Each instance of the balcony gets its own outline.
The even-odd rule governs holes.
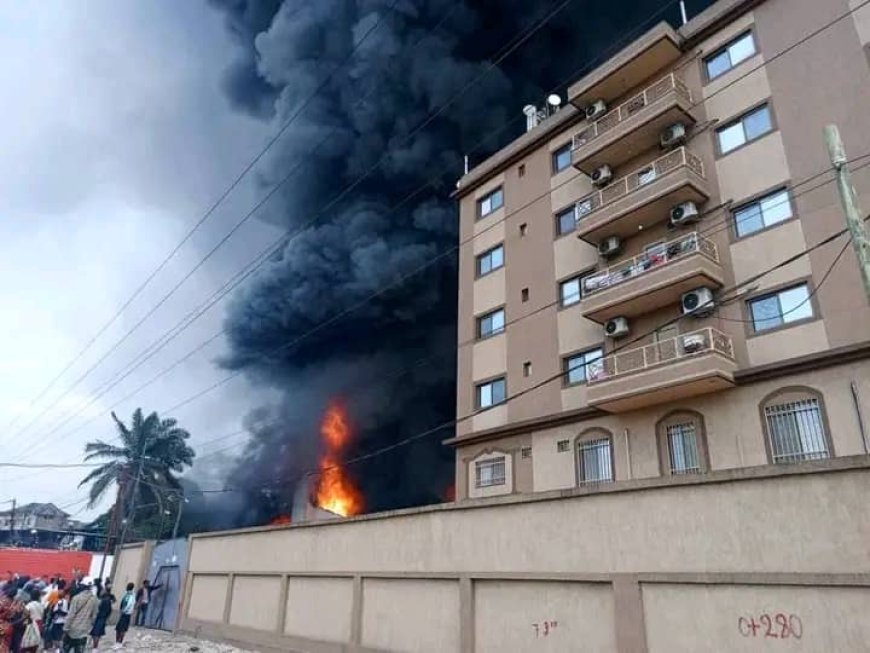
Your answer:
[[[733,374],[736,368],[732,341],[728,336],[712,328],[706,328],[645,346],[618,352],[604,357],[588,368],[587,400],[590,405],[612,412],[623,412],[651,405],[683,399],[732,387],[734,383]]]
[[[696,232],[693,232],[655,247],[642,254],[600,271],[584,279],[582,308],[583,316],[602,323],[619,315],[630,317],[646,313],[670,304],[678,304],[682,294],[700,286],[721,286],[724,280],[716,245]]]
[[[576,230],[578,237],[595,245],[608,236],[616,235],[625,238],[637,233],[639,229],[665,220],[673,206],[688,201],[699,203],[706,201],[710,195],[702,160],[684,147],[680,147],[583,198],[575,206]]]
[[[675,63],[682,54],[682,40],[679,34],[666,23],[661,22],[572,85],[568,88],[568,99],[575,106],[581,109],[598,99],[612,101],[624,95]]]
[[[662,131],[669,125],[679,122],[689,125],[696,123],[692,110],[692,100],[690,92],[682,80],[672,73],[621,104],[585,128],[574,136],[572,146],[572,164],[587,175],[605,163],[615,168],[657,145]]]

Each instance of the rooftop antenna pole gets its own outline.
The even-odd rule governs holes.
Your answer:
[[[682,23],[684,26],[688,21],[687,12],[685,2],[685,0],[680,0],[680,7]]]

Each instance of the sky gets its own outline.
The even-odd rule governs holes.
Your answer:
[[[125,402],[118,401],[220,329],[224,308],[220,303],[130,376],[99,398],[96,393],[146,347],[210,294],[277,235],[275,228],[253,219],[95,369],[83,375],[176,284],[254,203],[258,192],[246,180],[79,361],[36,404],[30,404],[129,297],[267,141],[270,124],[231,109],[220,87],[221,76],[236,54],[221,15],[200,1],[150,0],[90,0],[86,3],[46,0],[39,3],[0,2],[0,144],[0,462],[79,463],[85,441],[115,436],[110,409],[126,420],[135,408],[162,411],[227,376],[213,361],[226,349],[222,337]],[[240,430],[242,416],[252,407],[253,393],[240,376],[171,414],[193,434],[192,445]],[[87,470],[29,470],[0,468],[0,500],[54,502],[82,520],[97,515],[81,502],[87,491],[76,486]],[[244,442],[241,436],[221,441],[223,448]],[[200,454],[219,447],[200,447]]]

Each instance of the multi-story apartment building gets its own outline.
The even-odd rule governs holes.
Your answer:
[[[867,453],[870,424],[870,309],[851,248],[840,254],[845,236],[778,267],[845,226],[822,129],[831,122],[839,125],[865,208],[870,208],[870,171],[861,169],[870,148],[870,7],[856,0],[720,0],[678,29],[659,24],[568,88],[568,104],[530,130],[460,178],[456,193],[460,206],[460,264],[457,435],[447,442],[456,448],[457,498],[536,492],[590,484]]]

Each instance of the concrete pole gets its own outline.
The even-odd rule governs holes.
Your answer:
[[[836,125],[827,125],[824,130],[825,138],[831,161],[835,170],[836,179],[847,226],[849,230],[854,251],[857,259],[866,297],[870,302],[870,240],[864,226],[864,217],[858,203],[857,195],[852,184],[844,147],[838,129]]]

